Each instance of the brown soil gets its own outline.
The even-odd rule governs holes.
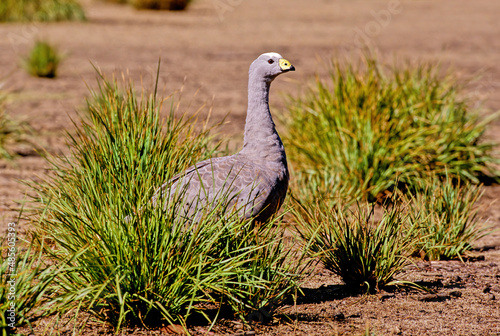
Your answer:
[[[28,122],[36,132],[35,143],[51,152],[64,151],[64,132],[72,129],[71,119],[83,104],[88,88],[96,83],[93,63],[105,72],[128,71],[135,80],[143,78],[147,87],[153,78],[157,62],[161,56],[161,84],[167,93],[181,88],[184,82],[182,103],[194,110],[205,102],[213,106],[213,120],[218,120],[230,112],[222,132],[232,136],[235,149],[240,143],[245,114],[247,73],[250,62],[259,54],[269,51],[279,52],[294,64],[298,71],[281,77],[274,83],[271,102],[276,112],[284,104],[279,92],[295,94],[316,74],[327,75],[322,63],[333,57],[358,59],[363,43],[375,47],[383,61],[391,63],[395,57],[401,60],[438,62],[451,67],[465,85],[467,97],[482,101],[485,115],[500,109],[500,34],[500,2],[495,0],[423,0],[419,1],[341,0],[248,0],[197,0],[184,12],[163,12],[135,11],[129,7],[86,0],[84,4],[89,19],[86,23],[0,24],[0,77],[12,94],[8,110],[15,119]],[[476,243],[477,252],[484,260],[461,262],[451,261],[420,263],[403,275],[405,279],[424,281],[436,291],[434,295],[402,291],[355,297],[343,295],[339,280],[319,266],[304,286],[307,295],[299,299],[297,305],[283,306],[277,319],[268,325],[254,324],[251,331],[245,331],[232,321],[219,323],[214,334],[263,335],[359,335],[368,327],[377,335],[500,335],[500,235],[498,231]],[[19,151],[24,155],[12,162],[0,161],[0,217],[3,232],[8,222],[15,220],[26,189],[17,180],[35,179],[46,171],[46,163],[28,148],[22,147]],[[19,59],[38,37],[47,39],[59,46],[66,55],[57,80],[34,79],[18,68]],[[500,186],[488,186],[482,202],[485,206],[481,213],[493,225],[500,229],[500,211],[494,201],[498,201]],[[500,120],[488,129],[487,137],[500,142]],[[165,330],[148,330],[136,329],[124,333],[138,335],[165,334]],[[96,327],[85,331],[84,335],[105,334],[109,331]],[[203,333],[203,328],[193,328],[194,333]]]

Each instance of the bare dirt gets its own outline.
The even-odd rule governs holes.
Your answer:
[[[500,2],[495,0],[423,0],[417,1],[381,0],[251,0],[197,0],[184,12],[165,12],[135,11],[129,7],[86,0],[84,4],[89,22],[78,23],[24,24],[0,24],[0,80],[11,93],[7,112],[17,120],[27,122],[34,130],[34,143],[51,152],[65,152],[64,133],[73,129],[71,119],[83,105],[89,86],[95,85],[96,73],[93,64],[107,73],[126,71],[137,81],[142,77],[146,87],[150,86],[158,61],[161,57],[161,86],[168,93],[182,88],[182,105],[194,111],[205,102],[213,108],[213,120],[219,120],[230,112],[222,131],[233,138],[234,149],[240,145],[245,114],[248,64],[259,54],[269,51],[279,52],[293,63],[298,71],[281,77],[272,85],[271,102],[276,114],[284,105],[280,93],[297,94],[318,74],[326,77],[325,64],[333,57],[357,60],[364,44],[373,47],[389,65],[395,60],[440,62],[444,68],[450,67],[464,85],[466,96],[482,104],[484,116],[500,109]],[[479,260],[462,263],[457,261],[419,262],[402,277],[406,279],[422,281],[436,292],[432,295],[416,292],[398,291],[368,296],[345,296],[340,280],[319,266],[304,285],[306,295],[293,304],[281,308],[278,317],[271,324],[253,324],[250,331],[243,329],[234,321],[222,321],[212,334],[265,335],[358,335],[368,328],[377,335],[500,335],[500,235],[498,231],[475,243]],[[3,232],[7,223],[15,220],[26,190],[18,180],[35,179],[46,172],[47,164],[28,147],[19,147],[21,155],[14,162],[0,161],[0,221]],[[56,80],[31,78],[19,66],[20,57],[26,54],[36,38],[46,39],[59,46],[66,56]],[[500,228],[499,186],[487,186],[481,213],[495,228]],[[500,120],[489,127],[486,137],[500,142]],[[127,330],[124,334],[143,335],[165,334],[166,330]],[[85,331],[84,335],[108,334],[109,330],[96,327]],[[193,333],[203,333],[203,327],[195,327]]]

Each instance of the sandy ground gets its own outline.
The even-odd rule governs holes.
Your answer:
[[[246,107],[247,66],[262,52],[277,51],[293,63],[298,71],[281,77],[272,84],[271,104],[277,114],[283,106],[283,94],[297,94],[317,75],[326,76],[325,64],[333,57],[357,60],[365,44],[375,49],[385,63],[392,64],[394,60],[431,61],[453,69],[465,87],[465,95],[481,103],[485,115],[500,109],[500,21],[500,2],[495,0],[423,0],[419,1],[339,0],[247,0],[198,0],[185,12],[138,12],[128,7],[86,0],[84,4],[89,21],[82,23],[22,24],[0,24],[0,82],[12,93],[7,110],[16,120],[27,122],[36,131],[36,144],[51,152],[65,151],[63,133],[72,129],[71,119],[82,106],[89,87],[95,85],[96,74],[92,64],[108,73],[126,71],[138,82],[142,78],[146,87],[150,86],[158,61],[161,57],[161,86],[167,94],[182,88],[182,105],[193,111],[205,103],[213,107],[213,120],[218,120],[230,113],[222,132],[232,137],[234,149],[240,146]],[[296,320],[291,323],[279,318],[274,324],[253,327],[256,334],[269,335],[297,334],[302,335],[360,334],[367,325],[378,335],[500,335],[500,235],[499,231],[476,243],[484,260],[464,263],[452,262],[422,263],[405,275],[410,279],[426,281],[442,296],[426,299],[422,294],[399,292],[366,297],[343,297],[338,292],[339,280],[320,267],[306,285],[310,290],[297,306],[284,307],[282,313],[292,314]],[[3,231],[7,223],[15,219],[26,190],[18,181],[38,178],[46,168],[44,160],[23,148],[24,155],[13,162],[0,161],[0,222]],[[19,61],[37,38],[48,39],[67,55],[55,80],[32,78],[19,68]],[[492,224],[500,228],[500,212],[498,208],[499,186],[489,186],[482,202],[485,206],[481,213]],[[486,137],[500,142],[500,120],[488,129]],[[237,333],[236,328],[221,326],[216,333]],[[159,334],[159,331],[134,330],[133,334]],[[98,334],[98,330],[89,330],[87,334]]]

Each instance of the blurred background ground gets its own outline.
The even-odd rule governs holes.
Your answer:
[[[96,83],[94,65],[107,73],[127,71],[138,81],[142,78],[147,88],[152,84],[158,61],[161,57],[160,88],[167,94],[182,88],[182,105],[194,112],[204,103],[213,108],[212,120],[218,121],[229,113],[222,131],[232,138],[231,146],[237,149],[241,143],[246,107],[247,66],[261,53],[275,50],[292,62],[298,71],[275,81],[270,101],[276,115],[283,106],[283,93],[294,94],[303,90],[316,74],[327,76],[325,66],[332,57],[357,60],[367,44],[380,55],[380,60],[390,65],[394,60],[415,62],[426,61],[441,63],[444,69],[451,69],[465,86],[465,95],[482,104],[484,115],[500,110],[500,24],[498,20],[500,2],[493,0],[388,1],[370,0],[286,0],[264,1],[195,0],[185,12],[137,11],[128,6],[83,0],[88,22],[0,24],[0,71],[3,87],[12,93],[8,102],[8,112],[14,119],[28,122],[36,133],[36,144],[52,152],[64,151],[64,133],[72,130],[71,118],[83,107],[88,88]],[[316,335],[360,333],[368,323],[378,335],[500,335],[500,231],[496,232],[476,243],[483,260],[463,264],[455,262],[421,263],[419,268],[408,273],[408,277],[444,284],[437,288],[449,297],[428,302],[416,294],[389,294],[387,298],[336,298],[333,286],[340,282],[320,268],[306,286],[319,289],[317,299],[284,309],[285,313],[299,312],[298,325],[282,323],[256,328],[258,333],[273,335],[289,333]],[[26,149],[20,148],[23,155],[12,162],[0,161],[0,217],[2,232],[8,222],[15,220],[25,190],[18,180],[35,179],[47,168],[43,159]],[[38,37],[54,43],[66,55],[56,80],[32,78],[18,66],[20,57],[26,54]],[[482,201],[484,208],[480,213],[493,225],[500,229],[499,186],[488,186]],[[500,121],[495,121],[485,136],[500,142]],[[449,295],[449,291],[460,291],[460,296]]]

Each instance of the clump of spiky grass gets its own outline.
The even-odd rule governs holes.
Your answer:
[[[356,197],[363,197],[372,200],[380,193],[395,186],[396,181],[411,186],[430,175],[444,176],[446,172],[465,181],[478,183],[485,177],[498,179],[499,172],[494,165],[499,160],[492,155],[496,144],[481,139],[487,125],[496,115],[481,120],[476,112],[470,109],[466,102],[460,98],[459,89],[452,77],[440,78],[437,67],[430,65],[422,65],[415,67],[397,68],[387,71],[374,59],[367,57],[364,66],[357,67],[350,64],[342,67],[339,62],[333,62],[329,81],[317,79],[316,84],[304,95],[298,98],[290,98],[288,105],[290,115],[283,119],[289,131],[283,137],[290,160],[297,171],[312,174],[327,174],[333,183],[350,186]]]
[[[2,0],[0,3],[0,22],[9,22],[13,21],[18,22],[27,22],[38,21],[43,22],[72,20],[79,21],[85,20],[85,14],[79,2],[75,0]]]
[[[375,206],[364,203],[358,203],[353,206],[346,206],[341,199],[325,202],[319,199],[314,203],[308,203],[295,200],[294,216],[297,222],[297,230],[305,242],[309,242],[311,255],[318,258],[326,268],[339,276],[350,289],[356,292],[363,291],[374,291],[390,285],[406,285],[410,284],[394,279],[410,261],[410,257],[418,242],[418,237],[415,226],[411,225],[407,215],[400,204],[395,201],[393,205],[384,207],[379,218],[375,219],[374,212]]]
[[[430,260],[451,259],[460,259],[472,249],[472,243],[488,234],[488,228],[481,225],[478,213],[479,209],[476,204],[483,193],[481,186],[464,183],[460,180],[454,180],[448,175],[444,181],[435,178],[429,181],[426,185],[421,187],[413,194],[407,194],[406,198],[411,204],[410,219],[419,229],[419,234],[422,238],[416,247],[415,254]]]
[[[225,194],[190,217],[178,215],[186,205],[183,201],[181,189],[173,197],[164,197],[156,208],[150,200],[159,186],[194,162],[214,155],[218,147],[208,150],[211,137],[206,126],[197,132],[192,119],[174,118],[174,108],[164,121],[160,116],[162,102],[155,93],[138,99],[130,82],[124,92],[117,83],[102,78],[88,105],[88,118],[82,117],[74,135],[69,137],[70,156],[50,159],[55,177],[33,186],[39,197],[35,200],[39,206],[34,220],[39,228],[38,237],[51,243],[51,249],[46,251],[54,262],[68,259],[68,271],[58,278],[57,290],[59,297],[53,301],[61,313],[73,309],[76,301],[79,307],[108,322],[118,330],[124,325],[141,323],[150,326],[163,322],[181,324],[186,328],[187,318],[197,312],[213,323],[216,319],[205,311],[206,304],[218,306],[225,304],[231,306],[236,314],[243,315],[257,309],[265,308],[290,292],[299,277],[286,264],[286,253],[281,242],[281,231],[274,228],[273,221],[256,230],[250,220],[242,220],[227,208],[230,200]],[[263,232],[262,241],[253,236]]]
[[[168,267],[178,268],[180,264],[166,262],[176,250],[164,249],[165,245],[184,252],[188,262],[201,266],[205,260],[199,262],[195,260],[196,253],[187,258],[188,254],[198,249],[193,245],[195,237],[189,246],[186,238],[179,237],[180,232],[172,232],[172,213],[167,220],[162,212],[150,210],[145,216],[127,223],[125,216],[138,211],[151,197],[155,189],[195,160],[204,158],[214,153],[206,150],[210,139],[207,128],[196,135],[193,124],[184,119],[174,119],[175,109],[171,109],[169,117],[164,121],[159,117],[162,103],[155,94],[138,99],[132,83],[128,83],[123,95],[118,94],[121,90],[117,80],[109,81],[101,77],[98,89],[92,92],[92,96],[88,101],[88,117],[82,116],[80,125],[76,125],[76,134],[69,137],[70,156],[59,158],[48,158],[56,176],[32,187],[38,192],[39,213],[37,217],[38,235],[41,239],[48,239],[53,245],[52,259],[56,261],[79,255],[70,266],[79,270],[61,279],[62,293],[61,300],[83,297],[81,304],[87,309],[98,308],[99,312],[113,312],[101,317],[118,327],[129,319],[147,320],[150,310],[158,312],[161,306],[147,303],[176,293],[175,286],[169,286]],[[177,308],[167,304],[165,309],[170,309],[172,321],[176,320]],[[178,300],[183,305],[183,297]],[[163,292],[157,292],[159,286]]]
[[[297,230],[304,242],[310,243],[310,255],[321,260],[325,267],[341,277],[347,286],[355,290],[374,290],[392,284],[416,286],[410,283],[397,281],[394,277],[403,271],[412,256],[418,256],[429,260],[452,259],[462,259],[472,247],[472,243],[488,234],[490,230],[481,223],[476,204],[482,194],[481,186],[468,183],[446,176],[443,182],[440,177],[429,178],[422,181],[422,185],[402,191],[396,188],[390,193],[381,206],[365,201],[355,202],[344,186],[338,185],[327,190],[325,180],[306,175],[307,179],[304,190],[294,190],[293,197],[294,207],[292,213],[297,223]],[[308,193],[318,197],[303,196]]]
[[[54,78],[57,76],[58,67],[62,59],[62,57],[56,48],[44,41],[37,41],[27,57],[23,59],[21,64],[26,70],[30,74],[35,77]]]

